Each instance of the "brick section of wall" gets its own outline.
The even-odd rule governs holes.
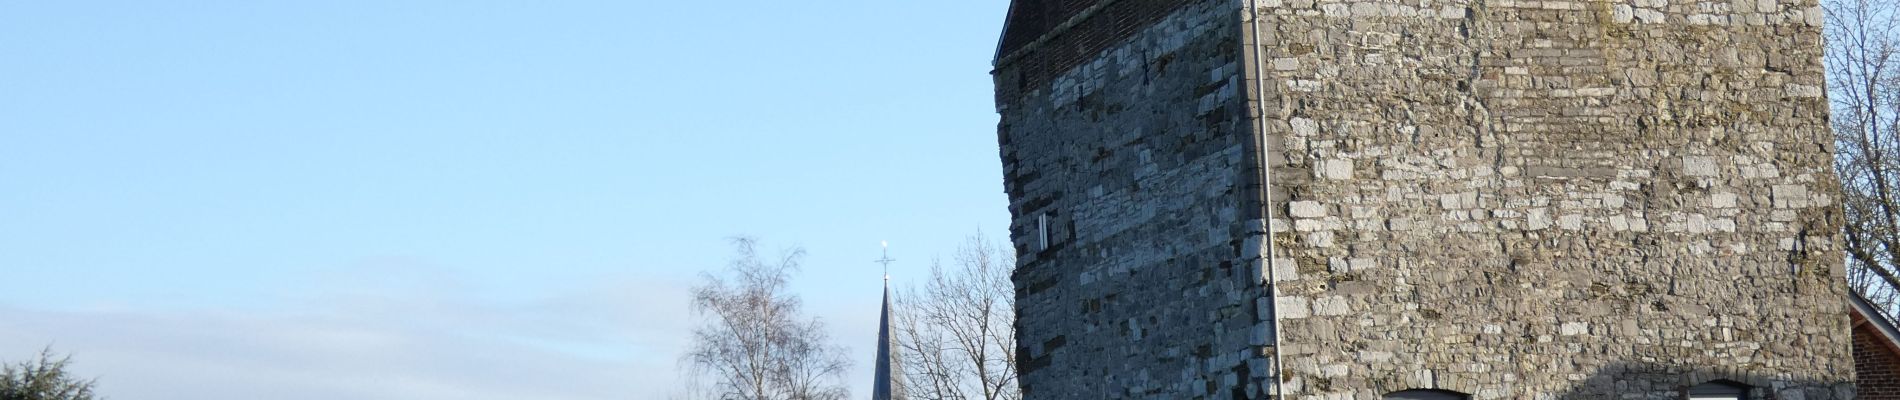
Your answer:
[[[999,56],[1010,58],[999,60],[996,73],[998,103],[1019,99],[1027,91],[1046,88],[1056,76],[1068,73],[1079,66],[1096,60],[1107,50],[1127,42],[1130,37],[1148,29],[1157,22],[1195,1],[1171,0],[1019,0],[1006,27],[1006,33]],[[1104,5],[1101,9],[1061,31],[1054,30],[1099,3]],[[1032,42],[1046,37],[1044,44],[1017,55]],[[1043,12],[1029,12],[1039,9]]]
[[[1900,353],[1896,353],[1892,346],[1885,344],[1888,340],[1872,326],[1861,322],[1857,321],[1853,331],[1853,355],[1857,378],[1859,400],[1900,400]]]
[[[1016,0],[1011,3],[1009,17],[1005,24],[1006,28],[999,44],[999,55],[1012,53],[1026,46],[1056,29],[1059,25],[1091,7],[1103,2],[1105,0]]]
[[[1476,399],[1679,398],[1683,389],[1704,381],[1727,379],[1757,386],[1757,397],[1816,400],[1850,398],[1853,392],[1847,305],[1837,233],[1841,222],[1822,87],[1820,10],[1814,0],[1683,1],[1629,0],[1262,0],[1260,43],[1267,90],[1260,97],[1269,139],[1278,146],[1274,185],[1288,196],[1273,239],[1279,246],[1281,339],[1288,393],[1292,398],[1375,399],[1380,393],[1415,388],[1441,388],[1473,394]]]
[[[999,83],[999,138],[1012,219],[1011,238],[1020,256],[1016,276],[1021,380],[1027,399],[1093,399],[1116,398],[1199,399],[1258,398],[1257,380],[1268,368],[1261,355],[1267,342],[1261,280],[1250,262],[1247,243],[1264,236],[1264,223],[1244,204],[1251,160],[1239,69],[1238,13],[1230,0],[1182,1],[1164,9],[1149,1],[1121,0],[1106,15],[1144,10],[1175,9],[1146,26],[1109,26],[1113,17],[1066,34],[1079,38],[1124,37],[1041,83],[1019,91],[1014,83]],[[1001,77],[1046,68],[1048,64],[1005,63],[996,71]],[[1072,57],[1070,44],[1050,44],[1040,56]]]

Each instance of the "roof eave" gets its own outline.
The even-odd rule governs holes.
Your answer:
[[[1013,0],[1009,4],[1001,31],[997,38],[997,42],[993,56],[992,63],[993,68],[998,67],[1004,55],[1004,44],[1017,11],[1018,2]]]
[[[1850,294],[1850,302],[1856,317],[1868,324],[1872,325],[1881,335],[1883,339],[1882,343],[1896,354],[1900,354],[1900,330],[1874,305],[1860,294],[1856,292]]]

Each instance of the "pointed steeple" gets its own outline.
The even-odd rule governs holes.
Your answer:
[[[893,260],[888,257],[887,242],[883,258],[876,261],[885,266],[884,287],[875,364],[875,373],[871,400],[899,400],[906,399],[902,382],[902,371],[894,351],[895,341],[891,326],[893,318],[889,282],[888,266]]]

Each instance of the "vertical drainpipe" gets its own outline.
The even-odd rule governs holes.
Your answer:
[[[1270,329],[1274,351],[1272,356],[1274,385],[1273,399],[1284,400],[1285,379],[1279,316],[1277,300],[1280,296],[1278,286],[1273,226],[1272,181],[1269,149],[1264,110],[1264,99],[1266,92],[1265,59],[1262,51],[1259,0],[1247,0],[1246,12],[1249,23],[1250,40],[1242,41],[1251,47],[1246,51],[1252,55],[1255,94],[1251,105],[1253,109],[1252,120],[1257,150],[1256,157],[1261,189],[1259,194],[1261,213],[1265,223],[1265,236],[1262,241],[1265,247],[1262,263],[1265,267],[1270,304],[1274,310]]]

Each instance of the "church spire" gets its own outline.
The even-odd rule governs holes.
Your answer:
[[[899,400],[908,398],[903,392],[901,367],[897,361],[897,356],[894,352],[895,341],[891,326],[893,316],[891,304],[888,267],[891,262],[895,261],[888,256],[888,243],[884,242],[884,254],[877,262],[884,266],[884,288],[875,363],[875,373],[871,400]]]

